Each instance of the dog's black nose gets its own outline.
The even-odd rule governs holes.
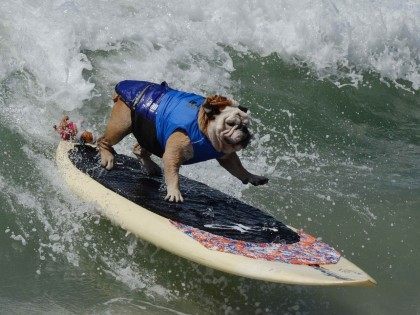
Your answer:
[[[238,125],[238,129],[243,132],[245,133],[249,133],[247,126],[243,124],[239,124],[241,125]]]

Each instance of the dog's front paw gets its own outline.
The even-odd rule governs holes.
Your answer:
[[[107,169],[107,170],[111,170],[113,168],[114,164],[114,155],[110,152],[106,150],[100,150],[101,158],[101,166]]]
[[[183,198],[179,189],[168,189],[167,194],[165,198],[165,200],[169,201],[170,202],[183,202]]]
[[[250,183],[255,186],[263,185],[268,183],[269,179],[268,178],[263,176],[255,175],[252,174],[252,175],[248,177],[245,181],[242,182],[245,184]]]

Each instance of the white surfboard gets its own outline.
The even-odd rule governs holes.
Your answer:
[[[107,188],[87,174],[78,169],[69,157],[69,152],[75,149],[75,143],[61,141],[56,152],[56,164],[65,181],[74,192],[87,201],[96,203],[102,214],[114,223],[134,235],[178,256],[182,257],[202,265],[236,275],[261,280],[290,284],[331,286],[335,285],[348,286],[372,286],[376,284],[375,280],[362,270],[342,256],[336,264],[314,265],[302,265],[252,258],[241,255],[209,249],[174,225],[170,220],[135,203]]]

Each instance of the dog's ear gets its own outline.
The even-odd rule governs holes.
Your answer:
[[[216,115],[220,114],[220,111],[227,106],[232,106],[233,104],[232,100],[229,99],[223,96],[217,95],[213,95],[215,96],[211,96],[207,97],[203,105],[203,108],[207,116],[212,117]]]
[[[214,96],[207,97],[206,100],[208,102],[213,106],[221,107],[232,106],[233,104],[232,100],[231,100],[226,97],[218,95],[214,95]]]
[[[218,107],[213,106],[206,102],[203,104],[203,108],[206,115],[210,118],[214,117],[216,115],[220,114],[220,111]]]
[[[247,113],[249,109],[243,106],[239,105],[238,108],[239,109],[244,112]]]

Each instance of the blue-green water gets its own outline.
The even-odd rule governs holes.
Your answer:
[[[309,2],[297,4],[293,2],[198,2],[177,1],[167,5],[153,2],[105,1],[100,3],[72,1],[7,1],[0,4],[0,201],[0,313],[42,313],[243,314],[416,314],[420,312],[419,228],[420,184],[419,11],[419,2]],[[213,162],[184,167],[182,173],[224,191],[266,211],[285,223],[302,228],[331,244],[378,281],[376,288],[322,288],[275,284],[228,275],[179,258],[131,236],[98,215],[94,205],[85,203],[67,189],[54,166],[54,151],[59,139],[51,127],[64,112],[79,120],[82,116],[96,133],[103,132],[112,104],[110,97],[114,84],[126,78],[166,81],[174,87],[207,94],[219,92],[233,97],[251,109],[255,139],[242,154],[243,163],[252,171],[270,177],[270,184],[264,187],[243,186]],[[129,154],[134,138],[126,138],[116,149]]]

